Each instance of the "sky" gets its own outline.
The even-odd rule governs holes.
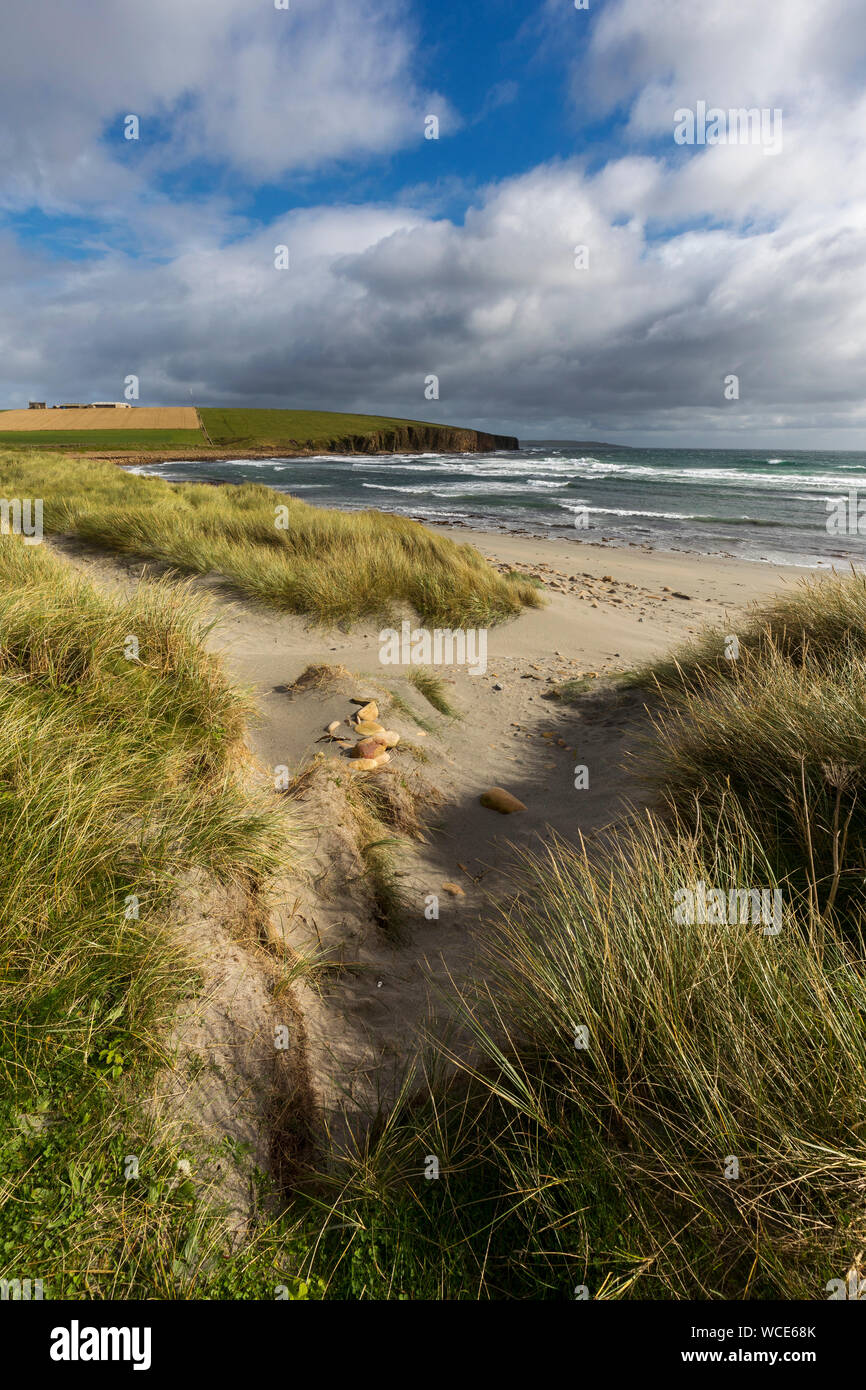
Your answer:
[[[140,379],[140,403],[286,407],[363,412],[453,423],[531,438],[598,440],[665,447],[866,448],[866,0],[587,0],[325,0],[3,0],[0,64],[0,405],[121,398],[128,375]],[[734,130],[729,111],[762,111],[762,128]]]

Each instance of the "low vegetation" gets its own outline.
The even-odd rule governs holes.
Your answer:
[[[312,448],[317,445],[325,449],[333,447],[341,441],[350,442],[354,439],[379,438],[396,435],[407,427],[440,428],[398,418],[330,412],[274,409],[222,408],[206,407],[201,409],[200,415],[208,435],[214,445],[248,445],[252,447],[290,445]]]
[[[707,626],[699,637],[689,641],[661,660],[650,662],[633,674],[635,682],[676,692],[696,682],[703,687],[712,676],[724,679],[737,675],[739,660],[776,654],[795,665],[829,666],[833,669],[846,654],[866,656],[866,575],[853,570],[850,574],[803,580],[798,586],[770,601],[755,606],[748,618],[725,629]]]
[[[680,822],[707,838],[726,833],[732,818],[744,817],[759,837],[776,872],[810,896],[816,912],[837,908],[850,932],[862,933],[866,895],[866,657],[853,655],[846,643],[831,669],[825,656],[794,663],[769,644],[763,656],[745,654],[727,679],[693,680],[660,715],[657,736],[648,755],[648,771]]]
[[[488,927],[478,987],[459,1001],[466,1040],[432,1041],[394,1112],[306,1196],[315,1238],[308,1261],[332,1298],[599,1298],[814,1299],[860,1264],[866,1240],[864,1118],[866,1080],[866,979],[862,930],[863,857],[862,790],[866,585],[854,576],[814,587],[758,613],[742,635],[738,661],[727,661],[717,633],[703,637],[658,672],[665,696],[651,768],[664,795],[660,807],[586,848],[556,841],[517,864],[512,899]],[[725,911],[678,913],[679,894],[697,891],[721,888]],[[755,914],[753,892],[774,905],[770,918]],[[438,1158],[439,1178],[425,1175],[428,1155]]]
[[[477,627],[499,622],[541,602],[532,587],[505,582],[470,545],[452,542],[407,519],[375,512],[349,513],[315,508],[261,485],[219,488],[200,484],[176,484],[126,473],[110,463],[45,454],[0,454],[0,487],[6,497],[43,498],[46,530],[69,535],[112,552],[154,560],[186,573],[213,575],[228,581],[247,596],[284,611],[305,614],[325,624],[347,624],[364,619],[383,620],[408,607],[428,626]]]
[[[405,678],[427,701],[438,712],[447,718],[457,718],[457,711],[447,696],[444,679],[428,668],[417,666],[408,666],[405,672]]]
[[[161,452],[168,450],[200,450],[206,443],[201,431],[189,429],[117,429],[59,431],[54,430],[6,431],[0,429],[0,449],[29,450],[91,450],[95,452],[123,451],[128,450]]]
[[[267,1214],[231,1253],[218,1218],[176,1174],[176,1153],[149,1124],[142,1098],[165,1058],[165,1041],[178,1000],[198,984],[168,927],[174,884],[195,869],[221,881],[263,881],[275,861],[276,825],[237,781],[247,704],[203,649],[201,616],[190,594],[167,581],[141,584],[131,599],[104,597],[50,552],[0,538],[0,809],[8,852],[0,878],[0,968],[5,979],[0,1027],[0,1261],[5,1278],[44,1277],[53,1296],[270,1297],[281,1282],[293,1298],[410,1299],[808,1299],[824,1298],[827,1282],[861,1270],[866,1238],[866,965],[863,930],[866,869],[866,582],[857,576],[826,581],[760,609],[741,628],[734,660],[723,632],[708,632],[668,661],[633,676],[654,689],[656,729],[643,766],[660,794],[657,806],[586,845],[558,841],[516,858],[509,897],[490,914],[473,983],[448,1004],[456,1022],[425,1042],[396,1105],[359,1141],[298,1182],[279,1217]],[[363,615],[378,556],[378,597],[413,602],[429,620],[452,606],[504,601],[469,547],[439,550],[410,522],[316,512],[290,500],[289,540],[272,537],[273,493],[171,486],[48,456],[29,474],[18,457],[0,462],[0,485],[7,495],[44,496],[50,528],[199,573],[223,574],[280,606],[341,620]],[[392,929],[402,909],[392,850],[426,830],[403,774],[351,783],[351,814],[379,925]],[[453,714],[442,689],[422,671],[415,687],[441,714]],[[720,888],[724,908],[681,914],[677,903]],[[148,1183],[124,1182],[123,1161],[138,1153]],[[755,915],[753,894],[775,903],[772,918]],[[268,558],[294,577],[281,591]],[[338,610],[335,571],[350,595]]]
[[[130,599],[106,597],[44,547],[30,547],[8,536],[0,542],[0,826],[5,849],[0,870],[0,1276],[10,1279],[42,1278],[46,1296],[175,1296],[193,1252],[220,1241],[220,1227],[200,1210],[193,1185],[177,1175],[178,1155],[148,1120],[144,1099],[156,1070],[166,1061],[166,1042],[177,1001],[197,986],[195,972],[167,925],[176,887],[195,870],[224,883],[252,882],[269,872],[280,842],[271,815],[240,786],[238,763],[248,707],[201,645],[202,614],[190,595],[165,583],[140,585]],[[128,1155],[137,1156],[141,1177],[128,1181]]]
[[[391,452],[429,450],[460,451],[494,447],[494,436],[480,436],[474,429],[389,417],[321,411],[204,407],[198,411],[199,428],[145,428],[145,406],[126,411],[109,412],[119,418],[106,427],[104,412],[52,412],[0,411],[0,446],[27,450],[45,448],[60,450],[88,449],[98,452],[188,452],[193,456],[217,449],[235,449],[266,453]],[[511,438],[501,441],[506,446],[517,445]],[[55,428],[37,428],[42,422]]]

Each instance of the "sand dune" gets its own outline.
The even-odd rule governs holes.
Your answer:
[[[488,670],[474,678],[461,666],[441,670],[460,719],[440,719],[396,669],[379,664],[379,623],[361,621],[349,632],[311,627],[308,619],[229,599],[208,580],[199,582],[220,622],[207,639],[236,679],[255,690],[260,716],[250,732],[251,746],[262,766],[299,768],[322,751],[327,758],[342,758],[340,746],[321,741],[330,722],[347,720],[350,695],[379,696],[391,685],[436,727],[425,737],[400,710],[381,704],[403,744],[393,764],[398,777],[414,767],[406,745],[423,744],[425,759],[419,771],[442,798],[427,809],[433,831],[425,844],[403,842],[395,861],[408,915],[400,942],[385,937],[351,897],[358,884],[342,884],[340,827],[333,811],[302,800],[297,811],[314,841],[304,881],[321,887],[318,898],[295,882],[284,884],[283,941],[302,959],[318,952],[351,965],[322,992],[316,982],[298,982],[294,992],[304,1025],[310,1080],[334,1134],[341,1133],[340,1113],[365,1114],[389,1097],[435,1006],[441,1013],[452,981],[464,986],[476,973],[478,946],[494,902],[508,892],[506,875],[517,848],[539,848],[552,829],[569,841],[590,835],[645,802],[647,793],[630,769],[631,755],[649,726],[644,694],[604,690],[604,675],[667,651],[706,621],[735,623],[748,602],[797,583],[802,571],[721,558],[604,548],[575,542],[454,530],[454,539],[475,543],[495,564],[544,569],[548,605],[490,630]],[[101,585],[131,589],[145,566],[138,561],[99,556],[67,542],[62,550]],[[545,699],[553,683],[591,670],[599,674],[599,689],[574,707]],[[499,816],[480,805],[480,795],[491,786],[503,786],[526,804],[522,815]],[[336,679],[291,694],[289,688],[312,663],[355,674],[348,682]],[[425,907],[430,893],[439,896],[440,917],[427,921]],[[589,770],[589,785],[579,791],[574,780],[578,763]]]

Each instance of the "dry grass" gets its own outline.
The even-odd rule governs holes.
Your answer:
[[[155,560],[189,573],[216,575],[263,604],[288,612],[310,615],[324,624],[347,625],[362,619],[390,619],[409,608],[428,626],[479,627],[502,621],[541,601],[531,586],[505,582],[470,545],[454,543],[407,519],[375,512],[348,513],[319,509],[259,485],[219,488],[130,475],[111,464],[47,454],[20,455],[0,454],[0,486],[7,497],[43,497],[46,530],[71,534],[108,551]]]
[[[172,430],[176,429],[199,430],[198,414],[194,407],[135,407],[127,408],[98,408],[27,410],[10,410],[0,412],[0,432],[9,431],[34,432],[53,431],[126,430]]]
[[[619,825],[592,850],[553,839],[546,850],[518,858],[514,898],[486,927],[477,985],[465,989],[456,1006],[477,1047],[473,1062],[440,1036],[391,1115],[333,1174],[333,1208],[317,1218],[314,1266],[333,1297],[568,1299],[580,1283],[596,1298],[821,1300],[831,1279],[844,1279],[866,1244],[866,967],[862,935],[866,849],[866,582],[856,576],[813,585],[760,611],[742,631],[739,660],[726,663],[717,633],[706,634],[659,671],[668,700],[651,763],[668,800],[665,809]],[[718,889],[737,911],[677,914],[680,893]],[[754,894],[782,894],[779,922],[754,917]],[[420,1154],[439,1157],[440,1182],[425,1183]]]

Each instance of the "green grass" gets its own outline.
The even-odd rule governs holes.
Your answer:
[[[703,687],[710,678],[728,679],[736,675],[739,660],[776,653],[797,666],[807,662],[820,667],[833,667],[847,654],[866,656],[866,575],[852,570],[852,574],[803,579],[796,587],[770,601],[754,606],[751,613],[725,627],[706,626],[701,633],[665,657],[645,664],[634,673],[636,682],[673,691],[695,685]],[[740,653],[732,658],[725,651]],[[736,638],[736,648],[729,639]]]
[[[824,662],[792,663],[772,648],[763,656],[743,656],[727,680],[714,679],[679,692],[661,714],[656,738],[648,754],[648,771],[681,822],[710,837],[723,833],[731,815],[744,816],[757,833],[777,873],[791,878],[813,898],[816,911],[840,908],[848,931],[862,933],[866,912],[866,659],[844,650],[830,672]]]
[[[711,837],[723,833],[729,815],[744,816],[759,836],[778,874],[791,877],[811,898],[816,912],[840,907],[846,931],[862,933],[866,903],[866,720],[866,576],[853,573],[802,582],[796,589],[756,608],[746,620],[725,631],[710,627],[667,659],[645,666],[639,678],[660,693],[663,703],[657,734],[646,761],[646,771],[682,823]],[[725,644],[737,637],[736,659],[725,656]]]
[[[171,1022],[179,999],[197,989],[196,972],[167,926],[177,886],[197,871],[210,881],[251,882],[269,873],[282,842],[271,814],[241,788],[236,769],[249,705],[224,679],[218,663],[202,646],[203,619],[191,595],[165,583],[140,585],[131,598],[106,597],[48,550],[0,538],[0,830],[4,845],[0,879],[0,1277],[44,1279],[46,1297],[177,1296],[190,1269],[219,1247],[222,1228],[200,1202],[195,1182],[177,1181],[176,1150],[151,1121],[145,1099],[165,1055]],[[138,1156],[140,1178],[125,1181],[126,1156]],[[139,639],[139,659],[126,659],[128,636]]]
[[[435,733],[436,725],[415,711],[408,701],[390,687],[384,687],[388,692],[391,708],[413,721],[416,726],[428,733]]]
[[[542,590],[546,587],[543,581],[536,575],[522,572],[514,569],[505,571],[505,578],[514,582],[523,583],[528,583],[533,587]]]
[[[5,1278],[44,1277],[50,1293],[267,1298],[282,1281],[296,1298],[572,1301],[583,1285],[595,1299],[823,1299],[827,1280],[844,1278],[866,1245],[866,965],[862,932],[866,847],[866,583],[858,576],[821,582],[765,607],[739,626],[740,659],[724,659],[725,632],[711,632],[640,675],[663,695],[648,768],[663,801],[587,847],[556,840],[516,859],[510,897],[488,913],[471,982],[449,1002],[474,1054],[448,1029],[426,1047],[394,1107],[358,1142],[300,1184],[285,1214],[262,1220],[232,1255],[192,1184],[173,1183],[174,1152],[149,1127],[140,1101],[160,1065],[176,1000],[197,983],[166,929],[173,880],[196,866],[211,876],[264,875],[273,861],[272,825],[239,790],[233,766],[247,710],[201,645],[201,621],[189,597],[166,585],[143,585],[132,599],[106,599],[49,553],[8,537],[0,543],[0,807],[7,851],[0,873],[0,1096],[0,1250]],[[480,558],[433,549],[421,527],[317,512],[291,501],[288,536],[271,537],[272,492],[178,487],[56,457],[0,460],[4,495],[44,496],[48,524],[127,553],[150,553],[197,572],[262,574],[273,550],[296,584],[323,585],[301,611],[333,614],[332,570],[350,587],[352,615],[364,608],[349,565],[393,599],[413,593],[429,615],[487,582]],[[384,919],[399,912],[390,848],[414,826],[409,807],[372,779],[352,788],[366,862]],[[768,936],[755,922],[678,922],[675,895],[697,884],[783,893],[782,931]],[[125,1154],[142,1154],[149,1184],[134,1187],[120,1178]],[[123,919],[125,896],[141,889],[141,922]],[[140,635],[141,663],[122,657],[127,634]],[[411,667],[428,702],[442,690]],[[440,1177],[425,1178],[427,1155],[439,1159]],[[364,571],[364,543],[379,565]]]
[[[776,883],[746,827],[707,856],[699,845],[649,819],[622,837],[603,866],[563,842],[522,860],[513,904],[486,926],[478,990],[464,994],[462,1015],[478,1049],[472,1066],[453,1053],[454,1073],[446,1077],[447,1044],[407,1088],[398,1106],[357,1151],[345,1153],[307,1202],[314,1239],[305,1267],[323,1280],[330,1298],[534,1299],[568,1301],[582,1284],[593,1298],[822,1298],[827,1279],[844,1276],[866,1235],[862,1203],[864,1168],[862,1101],[866,1084],[866,984],[861,963],[795,894],[787,897],[783,932],[771,940],[749,925],[677,927],[673,919],[674,888],[697,881]],[[439,1158],[440,1178],[424,1177],[425,1155]],[[739,1160],[740,1178],[724,1175],[731,1155]],[[586,1027],[587,1048],[575,1047],[576,1027]]]
[[[634,689],[644,682],[637,672],[629,670],[572,677],[554,685],[545,693],[544,698],[561,701],[566,704],[577,704],[586,693],[592,691],[626,691]]]
[[[408,666],[405,672],[405,679],[417,690],[437,712],[449,718],[456,718],[459,714],[447,697],[445,680],[426,667]]]
[[[176,449],[200,450],[207,447],[207,442],[200,430],[179,429],[175,430],[118,429],[114,430],[68,431],[0,431],[0,449],[82,450],[105,451],[140,451]]]
[[[249,444],[263,447],[292,442],[304,447],[320,444],[326,446],[333,440],[384,434],[401,430],[406,426],[417,425],[423,428],[441,428],[399,418],[326,412],[275,409],[211,408],[201,408],[200,414],[208,434],[215,445]]]
[[[501,621],[541,602],[532,588],[505,582],[470,545],[454,543],[405,518],[374,512],[347,513],[318,509],[261,485],[215,488],[200,484],[174,484],[125,472],[109,462],[16,452],[0,455],[0,488],[6,497],[43,497],[46,530],[67,533],[108,551],[159,561],[185,572],[221,576],[247,596],[282,611],[305,614],[327,624],[348,624],[363,619],[383,620],[408,607],[428,626],[477,627]]]
[[[49,431],[4,431],[0,427],[0,448],[32,449],[151,450],[156,451],[188,449],[194,452],[213,447],[264,449],[296,449],[329,451],[350,450],[360,446],[369,451],[394,451],[402,448],[469,447],[460,428],[392,417],[321,411],[204,407],[199,412],[205,430],[154,430],[132,429]]]
[[[649,765],[666,800],[587,847],[552,839],[544,850],[519,856],[511,897],[481,934],[482,958],[456,1006],[476,1054],[437,1036],[394,1110],[305,1197],[311,1248],[304,1268],[324,1280],[327,1298],[570,1299],[579,1285],[603,1299],[821,1299],[830,1281],[860,1268],[866,1233],[862,1194],[866,1171],[866,962],[862,935],[866,788],[866,585],[855,577],[814,585],[755,614],[743,628],[740,659],[724,665],[718,634],[705,634],[663,669],[666,695]],[[697,886],[782,894],[781,930],[768,935],[761,922],[680,920],[676,894]],[[442,1175],[432,1182],[424,1177],[425,1154],[438,1156]]]

